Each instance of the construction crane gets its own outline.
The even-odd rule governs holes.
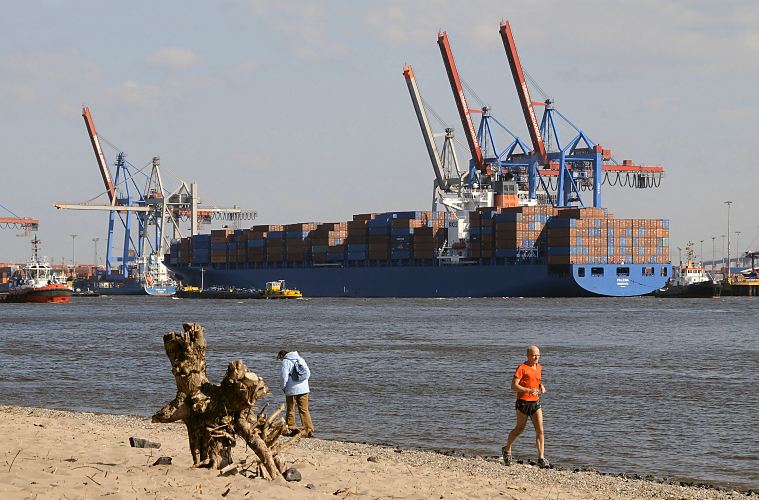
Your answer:
[[[622,165],[603,163],[612,159],[611,149],[606,149],[590,140],[588,136],[555,108],[552,100],[547,99],[543,102],[535,102],[531,100],[509,21],[501,22],[499,30],[509,63],[516,89],[533,146],[533,152],[530,161],[530,198],[534,197],[538,179],[541,184],[554,188],[551,178],[556,178],[556,206],[568,206],[575,201],[584,204],[579,192],[592,187],[594,207],[601,207],[601,185],[605,183],[639,188],[658,187],[664,171],[660,166],[635,165],[629,160],[623,160]],[[558,120],[567,125],[577,134],[571,139],[563,143],[559,133]],[[538,127],[534,106],[544,106],[544,114]],[[555,149],[551,152],[546,144],[555,144]]]
[[[179,221],[190,220],[190,234],[197,235],[200,224],[209,223],[213,220],[227,220],[237,224],[243,220],[253,220],[257,215],[255,211],[238,208],[201,207],[196,184],[181,181],[178,187],[170,191],[166,189],[161,175],[160,160],[157,156],[145,167],[138,168],[127,161],[124,151],[118,151],[115,163],[115,176],[111,175],[89,108],[84,107],[82,114],[101,174],[108,203],[100,203],[96,201],[102,194],[85,203],[66,203],[58,202],[53,205],[59,209],[109,211],[109,218],[106,257],[106,277],[127,278],[132,274],[139,273],[138,268],[149,260],[161,262],[171,240],[184,237]],[[114,244],[114,229],[118,217],[123,229],[123,247],[121,257],[116,260],[112,251]],[[132,234],[134,219],[136,219],[137,231],[136,242]],[[114,260],[122,262],[119,266],[113,266]],[[166,229],[169,224],[173,227],[171,233]]]

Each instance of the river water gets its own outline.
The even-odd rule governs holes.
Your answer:
[[[726,296],[720,299],[427,299],[308,299],[295,301],[205,300],[140,297],[74,298],[70,305],[0,304],[0,403],[6,404],[149,416],[175,395],[174,381],[161,343],[164,332],[181,330],[181,323],[195,321],[207,328],[209,379],[219,383],[230,360],[240,359],[266,379],[273,393],[267,400],[278,405],[284,398],[278,387],[275,353],[281,349],[298,350],[311,365],[311,404],[317,437],[497,455],[514,421],[514,397],[507,386],[529,343],[540,345],[546,392],[543,399],[546,428],[546,457],[557,465],[702,481],[742,488],[759,488],[759,393],[759,331],[757,327],[759,299]],[[513,448],[517,458],[535,458],[534,435],[530,425]]]

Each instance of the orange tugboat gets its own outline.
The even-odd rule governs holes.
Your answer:
[[[46,259],[38,257],[38,246],[40,241],[35,237],[32,241],[33,255],[24,267],[14,274],[5,301],[20,303],[69,303],[74,289],[66,283],[66,278],[62,273],[54,272]]]

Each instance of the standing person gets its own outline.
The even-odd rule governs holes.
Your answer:
[[[544,458],[544,434],[543,417],[540,399],[540,394],[545,393],[546,389],[542,382],[542,366],[538,363],[540,356],[540,349],[532,344],[527,350],[527,360],[518,366],[511,383],[511,390],[517,393],[516,408],[516,425],[508,436],[507,444],[502,448],[502,452],[505,465],[513,465],[511,450],[513,443],[524,430],[528,417],[532,420],[536,436],[536,446],[538,454],[538,466],[542,468],[550,468],[550,463]]]
[[[305,437],[312,437],[314,430],[308,406],[309,387],[308,382],[310,371],[306,362],[296,351],[290,351],[280,350],[277,355],[277,360],[281,362],[281,385],[286,395],[286,423],[290,429],[295,428],[295,406],[297,405]]]

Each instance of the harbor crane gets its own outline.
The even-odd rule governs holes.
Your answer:
[[[2,217],[0,220],[0,229],[22,229],[27,232],[30,231],[38,231],[39,222],[37,219],[27,218],[22,218],[14,217],[8,218]]]
[[[148,165],[138,168],[128,162],[124,151],[118,151],[115,163],[115,176],[111,175],[101,144],[101,139],[96,130],[89,108],[84,106],[82,114],[106,191],[86,203],[54,203],[55,208],[62,209],[108,211],[109,217],[105,272],[107,278],[129,278],[131,274],[140,273],[139,267],[145,268],[148,262],[162,266],[163,256],[167,251],[170,240],[185,236],[180,226],[180,221],[190,220],[190,234],[198,234],[199,225],[214,220],[227,220],[237,224],[243,220],[253,220],[257,215],[255,211],[238,208],[201,207],[196,183],[181,182],[174,190],[167,190],[162,179],[159,158],[155,156]],[[123,229],[123,245],[121,258],[115,259],[112,250],[114,243],[114,228],[118,219]],[[136,242],[131,232],[136,221],[137,235]],[[107,198],[107,203],[96,202],[104,193]],[[114,259],[122,262],[119,266],[114,266]]]
[[[499,31],[506,53],[517,93],[533,147],[530,162],[531,177],[556,178],[556,206],[568,206],[575,201],[584,205],[579,192],[592,187],[594,208],[602,206],[601,187],[602,183],[626,185],[638,188],[658,187],[664,171],[660,166],[633,165],[632,161],[624,160],[621,165],[607,162],[612,159],[611,151],[592,141],[586,134],[555,108],[551,99],[540,102],[532,101],[509,22],[501,22]],[[560,120],[577,134],[567,142],[562,141],[557,124]],[[544,106],[544,112],[539,126],[534,106]],[[530,197],[534,197],[535,182],[530,182]],[[549,150],[547,146],[553,144],[555,149]]]
[[[404,73],[436,177],[433,209],[440,203],[449,208],[493,206],[494,190],[502,190],[504,181],[515,181],[519,205],[549,204],[559,207],[579,205],[586,206],[581,193],[592,189],[592,203],[596,208],[602,206],[601,185],[641,188],[658,187],[664,174],[662,166],[636,165],[630,160],[615,161],[611,151],[594,142],[555,107],[553,100],[546,97],[544,101],[532,100],[511,29],[508,21],[501,23],[499,31],[506,53],[530,139],[527,144],[493,115],[490,108],[485,105],[480,109],[469,108],[464,90],[464,83],[458,72],[447,32],[438,32],[438,44],[471,156],[468,172],[459,178],[467,186],[444,174],[446,157],[452,150],[453,129],[446,127],[445,140],[442,153],[437,150],[434,138],[440,135],[433,133],[410,66],[404,67]],[[508,144],[501,149],[496,142],[496,128],[510,136]],[[476,130],[471,114],[478,114],[482,117]],[[545,110],[539,121],[535,107],[541,107]],[[570,140],[561,136],[568,128]]]
[[[20,217],[4,206],[0,203],[0,208],[9,213],[13,217],[0,217],[0,229],[20,229],[24,230],[24,235],[28,235],[29,231],[38,231],[39,222],[38,219]]]
[[[488,171],[476,132],[455,62],[446,31],[438,34],[438,43],[454,97],[459,115],[473,160],[471,170],[475,169],[479,172],[484,174]],[[470,183],[475,179],[475,172],[470,170]]]

